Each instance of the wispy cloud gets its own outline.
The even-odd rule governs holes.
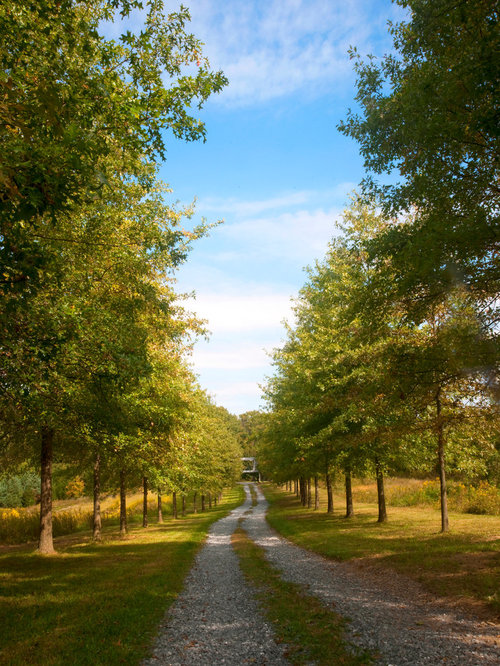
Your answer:
[[[214,350],[206,351],[194,351],[193,360],[198,370],[216,369],[223,370],[233,370],[237,371],[250,368],[266,368],[269,364],[269,360],[264,349],[245,346],[244,349],[218,351]]]
[[[328,243],[337,232],[336,225],[347,202],[347,194],[354,189],[354,183],[341,183],[330,191],[316,192],[307,190],[281,194],[267,199],[257,200],[246,200],[215,198],[202,199],[199,203],[200,212],[207,213],[215,210],[225,218],[225,223],[213,231],[213,236],[217,243],[217,249],[211,256],[214,263],[221,265],[239,261],[255,261],[260,262],[265,259],[274,258],[279,259],[281,263],[289,261],[294,265],[301,267],[323,256]]]
[[[245,200],[234,198],[212,197],[205,197],[197,202],[197,208],[203,213],[216,213],[221,216],[233,216],[238,219],[257,216],[263,213],[283,209],[289,210],[297,207],[314,206],[318,200],[326,202],[334,202],[339,205],[345,203],[349,193],[356,188],[356,184],[352,182],[343,182],[330,189],[321,191],[313,190],[297,190],[279,193],[278,195],[264,199],[250,200]]]
[[[329,241],[336,232],[335,224],[341,214],[340,210],[336,208],[328,209],[304,210],[267,217],[254,218],[227,226],[221,233],[229,238],[239,242],[247,255],[251,252],[257,253],[261,258],[278,257],[282,260],[287,260],[299,262],[303,265],[323,256]]]
[[[227,4],[212,0],[187,0],[192,16],[192,29],[206,43],[206,51],[213,66],[222,68],[230,80],[230,85],[219,99],[233,105],[251,105],[300,91],[313,95],[324,94],[325,87],[345,82],[353,73],[347,52],[350,45],[357,45],[362,52],[374,50],[373,36],[387,21],[388,5],[372,0],[361,3],[357,0],[272,0],[250,3],[245,0],[233,0]],[[399,8],[389,9],[391,19],[402,13]]]
[[[223,320],[224,312],[231,311],[235,313],[233,322],[224,324],[240,331],[244,323],[251,320],[258,329],[263,327],[266,313],[276,314],[274,321],[279,323],[287,315],[288,301],[304,281],[303,268],[323,258],[329,241],[338,233],[337,223],[341,218],[348,191],[352,190],[352,183],[344,183],[326,192],[303,191],[290,194],[278,193],[275,197],[258,200],[246,200],[215,198],[201,200],[199,207],[204,214],[212,207],[225,216],[226,222],[212,231],[211,236],[201,241],[193,252],[194,260],[183,267],[180,276],[180,289],[187,292],[197,290],[197,300],[191,305],[201,316],[210,320],[210,327]],[[248,302],[244,300],[249,293],[254,295]]]
[[[311,200],[313,193],[305,190],[295,192],[285,193],[268,199],[248,201],[231,198],[227,199],[214,197],[205,198],[198,202],[198,208],[204,212],[214,212],[225,215],[230,214],[239,217],[255,216],[267,211],[302,205]]]

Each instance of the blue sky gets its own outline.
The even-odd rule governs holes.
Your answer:
[[[284,341],[283,319],[290,319],[291,300],[305,281],[304,267],[321,258],[335,230],[335,223],[348,203],[348,195],[364,176],[357,144],[343,137],[335,127],[354,103],[355,87],[352,65],[347,52],[351,44],[362,54],[382,55],[392,49],[386,21],[402,19],[403,11],[388,0],[218,0],[183,0],[192,13],[191,31],[203,41],[213,69],[222,69],[231,81],[225,92],[208,102],[200,117],[207,123],[207,143],[169,142],[168,157],[159,173],[174,191],[174,198],[185,204],[196,198],[196,218],[203,216],[212,221],[224,218],[224,223],[212,231],[210,237],[199,241],[178,276],[180,290],[197,293],[189,307],[209,322],[210,340],[197,342],[192,360],[201,385],[223,406],[237,414],[262,406],[260,386],[272,372],[267,353]]]

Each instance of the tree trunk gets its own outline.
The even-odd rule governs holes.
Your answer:
[[[295,490],[295,494],[298,499],[300,496],[299,487],[299,483],[297,479],[295,479],[294,482]]]
[[[440,388],[436,396],[437,433],[438,445],[438,460],[440,484],[440,497],[441,519],[441,532],[447,532],[449,529],[449,524],[447,500],[446,474],[445,469],[445,443],[444,430],[441,415],[441,411]]]
[[[205,496],[203,493],[201,496],[201,511],[204,512],[206,508],[205,505]]]
[[[379,460],[375,459],[376,474],[377,486],[378,508],[378,523],[386,522],[388,518],[387,517],[386,504],[385,500],[384,481],[383,470]]]
[[[307,507],[310,508],[311,508],[312,501],[311,488],[311,479],[312,478],[308,477],[307,482]]]
[[[157,497],[158,515],[158,523],[163,523],[162,502],[162,498],[161,491],[162,490],[158,489]]]
[[[331,473],[327,472],[326,475],[327,498],[327,513],[333,513],[334,509],[333,504],[333,492],[330,474]]]
[[[94,461],[93,478],[93,539],[96,541],[100,541],[102,537],[101,531],[102,529],[102,525],[100,505],[100,454],[97,453]]]
[[[212,507],[212,498],[211,493],[208,493],[208,506],[210,510]]]
[[[317,510],[319,509],[319,502],[318,481],[318,477],[319,476],[315,475],[314,480],[314,509]]]
[[[121,469],[120,472],[120,536],[123,537],[127,534],[127,525],[126,502],[125,473],[125,469]]]
[[[193,496],[193,510],[196,515],[198,511],[197,508],[197,493],[195,492]]]
[[[38,552],[45,554],[50,554],[55,552],[53,543],[52,524],[52,471],[53,443],[54,433],[53,429],[47,426],[43,426],[41,432],[41,489],[40,512],[40,522]]]
[[[307,504],[307,496],[306,481],[305,477],[301,476],[299,480],[300,496],[301,505],[305,507]]]
[[[177,502],[177,493],[173,490],[172,497],[172,514],[174,519],[178,519]]]
[[[186,497],[184,493],[182,493],[181,506],[182,506],[181,510],[183,518],[186,514]]]
[[[148,479],[144,475],[143,480],[143,522],[142,524],[143,528],[148,527]]]
[[[350,470],[345,470],[345,481],[346,503],[346,518],[350,518],[354,516],[353,504],[352,489],[352,483],[351,474]]]

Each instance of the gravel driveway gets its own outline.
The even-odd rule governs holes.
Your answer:
[[[231,536],[238,526],[238,521],[251,507],[250,491],[247,483],[245,503],[211,526],[206,543],[197,556],[195,564],[187,578],[184,589],[171,608],[161,626],[152,658],[142,663],[146,666],[161,665],[177,666],[184,665],[217,666],[221,664],[235,666],[243,664],[275,665],[279,666],[290,663],[282,656],[282,649],[274,642],[272,629],[265,621],[239,568],[237,557],[231,545]]]
[[[272,630],[263,618],[240,571],[229,540],[241,516],[245,518],[244,526],[251,538],[264,548],[270,561],[283,572],[284,578],[303,585],[313,594],[335,608],[336,612],[350,619],[349,638],[352,642],[379,655],[377,663],[394,666],[419,665],[475,666],[500,663],[500,626],[463,615],[421,590],[418,585],[401,576],[393,575],[377,580],[372,576],[364,576],[353,564],[333,562],[293,545],[270,528],[265,519],[267,503],[257,485],[258,505],[252,508],[247,484],[247,499],[243,505],[212,526],[207,542],[198,555],[195,565],[187,579],[185,589],[170,610],[160,630],[153,656],[143,664],[181,665],[256,664],[279,665],[288,663],[273,639]]]

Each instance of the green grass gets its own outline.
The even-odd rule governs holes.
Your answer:
[[[257,590],[257,596],[268,618],[273,625],[275,635],[278,641],[286,646],[285,655],[292,664],[297,665],[314,663],[320,666],[330,666],[334,664],[348,666],[373,663],[367,653],[357,654],[353,646],[349,647],[344,637],[345,620],[322,604],[319,600],[305,592],[300,586],[283,580],[278,570],[269,564],[262,549],[250,540],[246,532],[240,527],[233,535],[232,542],[240,561],[240,565],[246,578]]]
[[[186,575],[211,523],[220,518],[243,501],[243,489],[239,487],[226,493],[220,505],[210,511],[159,524],[153,522],[146,530],[133,523],[127,538],[120,541],[116,528],[105,528],[103,543],[92,543],[89,532],[56,539],[57,556],[42,556],[32,552],[32,546],[4,547],[0,549],[0,623],[2,636],[0,663],[13,666],[29,664],[58,665],[110,665],[137,664],[145,657],[163,614],[181,589]]]
[[[258,502],[257,493],[254,485],[251,485],[250,488],[251,497],[252,501],[252,507],[254,507],[256,506]]]
[[[282,534],[299,545],[330,558],[341,560],[355,560],[364,565],[390,567],[417,580],[429,591],[439,595],[451,597],[492,619],[500,618],[500,518],[496,516],[450,513],[450,532],[441,535],[439,512],[431,507],[388,507],[389,521],[383,524],[377,523],[377,504],[355,502],[355,517],[349,520],[343,517],[342,495],[336,496],[336,513],[328,515],[325,511],[325,497],[321,495],[320,512],[303,508],[295,496],[267,485],[264,489],[271,506],[268,515],[268,522]]]

